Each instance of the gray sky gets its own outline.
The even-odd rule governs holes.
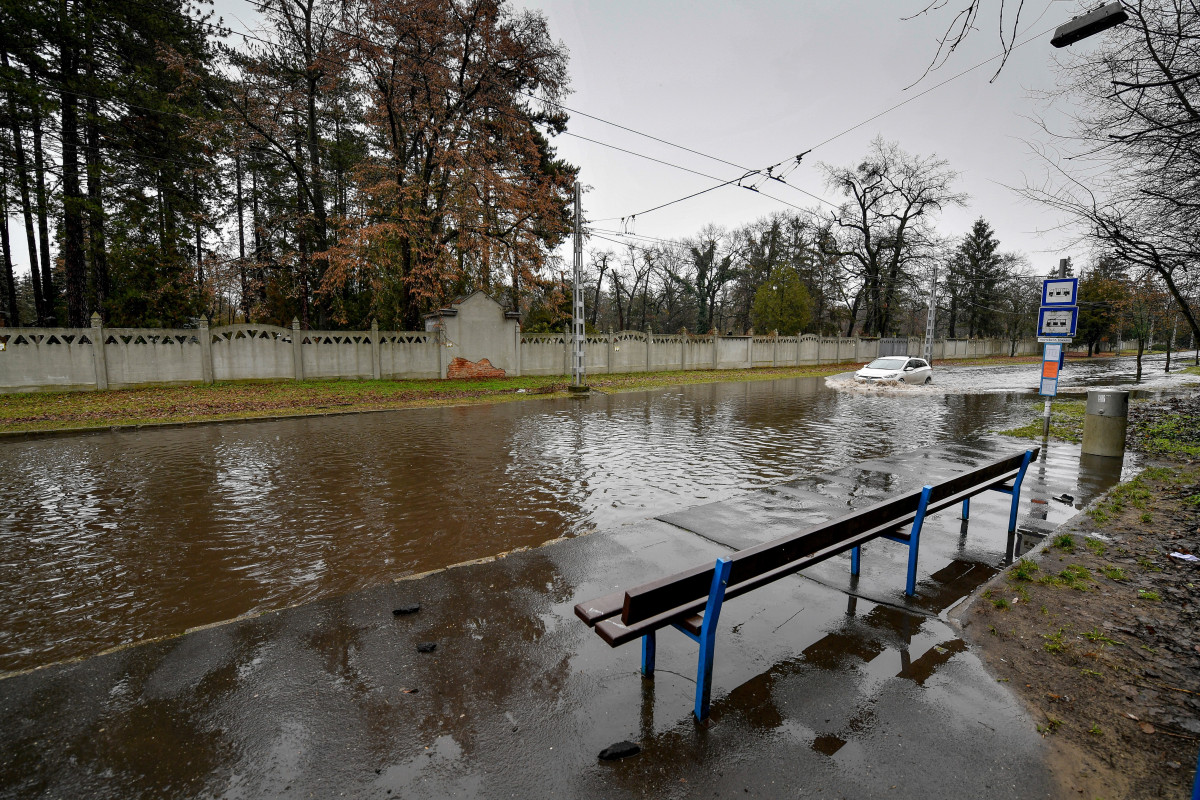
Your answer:
[[[1076,0],[1026,0],[1019,40],[1043,34],[1015,51],[996,82],[989,83],[998,62],[983,66],[828,143],[818,144],[1000,52],[995,12],[1000,0],[989,0],[976,30],[943,67],[916,83],[932,59],[950,16],[966,0],[951,0],[941,12],[905,21],[902,17],[920,12],[927,0],[780,0],[755,2],[711,0],[516,0],[517,4],[544,11],[553,36],[568,46],[573,94],[565,100],[569,107],[749,168],[761,168],[815,147],[789,179],[790,184],[837,203],[840,199],[825,188],[817,162],[853,165],[877,134],[920,156],[936,153],[962,174],[957,188],[970,194],[968,207],[946,211],[936,223],[944,235],[959,236],[982,214],[993,226],[1004,250],[1024,252],[1039,271],[1066,255],[1085,255],[1057,249],[1066,237],[1052,230],[1061,221],[1041,207],[1022,202],[1005,185],[1019,185],[1042,172],[1028,144],[1047,138],[1029,117],[1046,111],[1030,94],[1053,86],[1055,75],[1049,30],[1079,12]],[[561,155],[581,167],[581,181],[591,189],[585,197],[585,215],[595,228],[618,229],[621,218],[714,185],[712,180],[568,135],[555,139]],[[708,222],[732,228],[788,206],[731,186],[638,218],[631,230],[647,237],[680,238],[694,235]],[[568,131],[726,180],[740,176],[740,170],[574,114]],[[246,0],[216,0],[216,10],[235,31],[256,23],[258,15]],[[795,189],[771,183],[762,190],[806,209],[817,201]],[[23,235],[12,236],[17,272],[28,272]],[[1086,41],[1073,49],[1096,46]]]
[[[926,0],[841,0],[821,2],[692,2],[682,0],[525,0],[524,5],[545,11],[553,35],[570,48],[573,93],[568,106],[750,168],[764,167],[809,148],[1000,52],[995,0],[987,5],[976,30],[943,67],[917,83],[936,52],[938,39],[963,1],[951,0],[942,12],[906,21],[901,17],[921,11]],[[944,212],[937,225],[945,235],[962,235],[981,214],[994,226],[1003,249],[1025,252],[1038,270],[1057,264],[1062,234],[1038,235],[1060,222],[1043,208],[1025,203],[1003,185],[1020,185],[1043,172],[1028,143],[1047,138],[1029,116],[1046,111],[1030,92],[1053,87],[1055,73],[1048,32],[1015,51],[997,80],[989,83],[999,61],[981,67],[814,150],[788,182],[838,203],[839,198],[825,188],[817,162],[850,165],[866,153],[870,140],[878,134],[914,154],[943,156],[961,175],[958,187],[971,195],[968,207]],[[713,181],[565,135],[555,140],[562,155],[582,167],[581,181],[592,189],[584,201],[588,220],[626,216],[713,185]],[[734,186],[637,218],[634,232],[668,239],[693,235],[706,223],[734,226],[788,207]],[[568,130],[724,179],[737,178],[738,170],[574,114]],[[1024,4],[1019,41],[1057,26],[1079,12],[1076,2],[1036,0]],[[789,187],[771,183],[771,194],[806,208],[816,201]],[[619,219],[593,225],[616,230]]]

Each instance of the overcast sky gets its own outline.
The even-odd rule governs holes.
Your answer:
[[[961,236],[980,215],[993,224],[1003,249],[1024,252],[1039,271],[1057,264],[1064,236],[1047,232],[1061,222],[1042,207],[1026,204],[1007,188],[1042,174],[1029,143],[1047,139],[1030,117],[1048,111],[1032,94],[1052,87],[1056,76],[1048,31],[1080,12],[1076,2],[1026,1],[1020,24],[1024,39],[1043,34],[1015,51],[997,79],[989,83],[999,62],[981,67],[826,144],[822,142],[1000,52],[996,0],[987,1],[976,30],[943,67],[920,80],[951,17],[966,0],[950,0],[941,12],[905,21],[903,17],[920,12],[927,0],[853,0],[754,2],[662,0],[525,0],[524,5],[544,11],[553,36],[568,46],[573,90],[567,106],[749,168],[762,168],[815,146],[788,182],[836,203],[841,200],[825,187],[818,162],[852,166],[878,134],[909,152],[944,157],[961,176],[957,187],[971,196],[967,208],[946,211],[937,222],[943,234]],[[713,185],[714,181],[566,135],[555,140],[561,154],[581,168],[580,180],[591,189],[585,197],[585,216],[597,228],[617,229],[624,217]],[[634,232],[668,239],[693,235],[706,223],[734,226],[789,207],[733,186],[637,218]],[[568,131],[728,180],[741,174],[738,170],[574,114]],[[817,202],[792,188],[770,183],[762,189],[806,209]]]
[[[989,83],[998,62],[985,65],[869,122],[864,121],[999,53],[998,0],[987,0],[976,30],[942,68],[921,78],[937,49],[937,41],[964,0],[950,0],[942,11],[908,20],[902,18],[920,12],[927,0],[784,0],[753,2],[718,0],[516,0],[546,13],[552,35],[568,47],[573,94],[565,100],[568,107],[748,168],[762,168],[813,148],[788,183],[836,203],[841,201],[825,187],[818,162],[854,165],[877,134],[918,155],[938,154],[962,175],[957,187],[971,196],[967,208],[945,211],[936,224],[945,235],[961,236],[980,215],[992,224],[1004,250],[1024,252],[1039,271],[1055,265],[1060,256],[1085,254],[1058,250],[1066,237],[1053,229],[1062,221],[1039,206],[1026,204],[1006,187],[1036,178],[1042,172],[1029,144],[1047,139],[1031,117],[1048,111],[1032,94],[1053,87],[1055,73],[1049,31],[1080,11],[1076,0],[1026,0],[1019,40],[1042,34],[1015,51],[999,77]],[[555,139],[560,154],[581,168],[580,179],[586,185],[585,216],[595,229],[619,230],[620,219],[714,185],[713,180],[572,136]],[[630,229],[640,235],[674,239],[694,235],[707,223],[732,227],[790,207],[732,185],[639,217]],[[725,180],[738,178],[740,170],[573,113],[569,132]],[[247,0],[217,0],[215,10],[235,31],[256,24],[257,16]],[[818,201],[791,187],[770,183],[762,189],[793,205],[809,208]],[[13,237],[18,272],[28,270],[21,236]],[[832,141],[819,143],[866,122]]]

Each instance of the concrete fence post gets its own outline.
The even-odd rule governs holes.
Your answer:
[[[614,333],[610,327],[607,337],[607,356],[606,367],[608,375],[613,373],[614,356],[615,346]]]
[[[379,339],[379,330],[377,321],[372,318],[371,327],[371,349],[372,371],[372,378],[378,381],[381,377],[381,351]]]
[[[645,372],[652,372],[652,349],[653,339],[652,328],[648,326],[646,330],[646,347]]]
[[[713,332],[712,346],[713,344],[712,369],[716,370],[719,366],[719,344],[720,334],[714,327]]]
[[[298,318],[293,318],[292,325],[292,338],[294,377],[295,381],[302,381],[304,377],[301,337],[300,324]]]
[[[208,319],[202,315],[199,320],[199,336],[201,348],[201,362],[202,382],[207,385],[211,385],[214,381],[214,375],[211,337]]]
[[[522,339],[522,335],[519,320],[513,325],[514,335],[515,368],[513,372],[514,377],[519,377],[522,373],[522,350],[523,346]]]
[[[100,315],[94,312],[91,316],[91,335],[93,352],[95,376],[96,390],[107,390],[108,386],[107,366],[106,362],[103,325]]]
[[[681,329],[680,356],[680,371],[686,371],[686,351],[688,338],[688,334],[686,328]]]

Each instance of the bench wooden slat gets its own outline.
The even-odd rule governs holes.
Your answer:
[[[863,529],[896,528],[914,521],[921,493],[919,489],[787,536],[740,551],[731,556],[733,565],[730,576],[730,588],[810,554],[824,549]],[[703,565],[627,590],[622,605],[622,622],[628,626],[688,605],[693,601],[707,596],[711,583],[713,566]],[[1024,460],[1023,453],[998,460],[934,486],[928,511],[932,513],[992,486],[1004,484],[1016,477]]]
[[[590,626],[594,626],[597,622],[621,612],[626,591],[621,590],[596,599],[583,602],[575,605],[574,610],[576,616]]]
[[[915,521],[915,511],[905,519],[900,519],[867,531],[829,547],[819,552],[778,567],[766,573],[737,585],[731,585],[726,591],[724,599],[728,600],[821,562],[882,535],[896,532],[892,525],[905,526]],[[706,596],[636,623],[626,624],[620,620],[608,619],[595,623],[596,632],[612,647],[619,646],[660,628],[694,618],[696,632],[703,617],[694,614],[705,607]],[[942,498],[937,504],[931,503],[927,509],[927,514],[950,507],[978,492],[978,485],[962,490],[957,494]],[[1002,477],[997,485],[1012,480],[1019,469]]]

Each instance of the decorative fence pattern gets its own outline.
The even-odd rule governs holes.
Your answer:
[[[362,331],[301,331],[297,322],[290,329],[260,324],[237,324],[209,329],[205,321],[196,329],[103,328],[97,316],[89,329],[0,328],[0,391],[28,391],[52,389],[102,389],[153,384],[208,383],[219,380],[384,379],[444,377],[453,355],[441,330],[416,332]],[[666,370],[735,369],[869,361],[880,352],[880,339],[804,336],[699,336],[625,331],[586,337],[586,371],[597,374]],[[522,335],[514,363],[493,362],[511,375],[564,375],[570,372],[570,340],[564,333]],[[938,340],[934,346],[934,359],[1010,354],[1014,344],[1003,340]],[[1037,342],[1028,339],[1015,344],[1016,354],[1037,353]],[[907,339],[907,354],[920,356],[923,340]]]

